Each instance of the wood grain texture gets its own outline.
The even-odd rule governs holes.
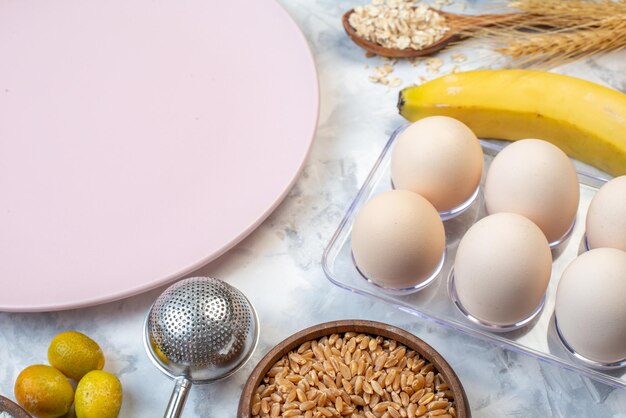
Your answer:
[[[436,369],[440,372],[454,394],[458,418],[472,418],[466,394],[461,383],[456,374],[442,356],[429,345],[419,338],[408,332],[394,326],[374,321],[356,320],[343,320],[324,323],[305,329],[289,337],[278,344],[264,356],[252,372],[245,385],[239,402],[237,418],[251,418],[251,403],[254,392],[267,372],[278,360],[291,351],[296,349],[304,342],[318,339],[324,336],[349,332],[353,332],[373,335],[395,340],[418,353],[425,359],[434,365]]]

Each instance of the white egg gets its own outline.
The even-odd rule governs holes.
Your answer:
[[[555,314],[560,332],[568,345],[585,358],[602,363],[612,363],[626,360],[626,252],[610,248],[592,249],[582,254],[572,261],[563,273],[558,286],[556,298]]]
[[[604,248],[602,247],[615,248],[626,252],[626,176],[622,176],[613,179],[606,183],[598,192],[594,197],[589,207],[586,220],[586,234],[588,243],[590,248]]]
[[[557,242],[566,235],[571,228],[576,216],[579,202],[579,183],[575,169],[571,161],[563,151],[546,141],[534,139],[527,139],[514,142],[503,149],[493,160],[487,174],[484,190],[487,211],[491,214],[501,212],[517,213],[530,219],[543,231],[549,242]]]
[[[435,271],[439,265],[445,251],[445,234],[443,224],[436,210],[426,199],[415,193],[402,190],[394,190],[377,195],[365,204],[356,217],[353,227],[351,238],[352,252],[356,265],[364,276],[380,286],[395,289],[403,289],[413,287],[428,279]]]
[[[540,305],[551,275],[552,257],[548,242],[540,229],[531,221],[520,215],[509,213],[500,213],[485,217],[472,226],[460,241],[454,265],[455,287],[458,299],[468,313],[480,320],[492,325],[511,326],[532,316]]]
[[[445,212],[460,206],[470,198],[478,188],[482,174],[483,162],[482,148],[476,136],[468,127],[458,120],[444,116],[431,116],[413,123],[402,132],[394,146],[391,157],[391,175],[395,188],[408,190],[418,193],[431,202],[439,212]]]

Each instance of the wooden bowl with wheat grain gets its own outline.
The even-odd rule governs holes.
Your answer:
[[[345,368],[345,374],[350,374],[352,378],[332,390],[333,383],[329,381],[325,371],[319,369],[323,363],[314,359],[308,349],[302,350],[303,356],[293,356],[303,344],[313,341],[319,341],[327,337],[327,343],[333,334],[337,334],[341,337],[350,332],[350,339],[363,335],[374,338],[379,337],[390,342],[394,340],[398,347],[405,346],[407,358],[412,349],[416,354],[411,363],[414,367],[423,359],[426,365],[431,364],[433,373],[437,373],[444,383],[438,386],[445,389],[446,395],[452,403],[447,406],[452,406],[454,415],[448,414],[439,415],[443,417],[471,418],[471,413],[465,391],[455,372],[440,354],[425,342],[412,334],[399,328],[379,322],[358,320],[343,320],[320,324],[303,330],[289,337],[277,345],[265,355],[255,368],[245,384],[239,403],[237,418],[253,418],[259,416],[289,416],[298,417],[312,416],[317,412],[324,412],[319,416],[340,416],[336,413],[337,407],[342,408],[350,407],[359,408],[357,404],[362,402],[364,397],[371,401],[372,397],[378,396],[380,400],[376,405],[383,404],[372,411],[374,416],[379,417],[383,416],[382,408],[396,408],[400,403],[400,408],[404,408],[404,416],[414,416],[416,409],[422,405],[424,409],[434,405],[438,398],[429,398],[428,392],[421,396],[421,405],[417,399],[406,402],[408,394],[404,389],[392,390],[396,393],[392,398],[386,388],[396,387],[395,382],[383,387],[372,380],[365,386],[363,370],[359,370],[353,375]],[[264,410],[259,410],[260,395],[256,396],[258,387],[265,383],[264,379],[270,374],[276,373],[283,366],[275,366],[279,362],[291,353],[292,357],[287,360],[283,360],[284,364],[294,365],[293,361],[297,361],[304,365],[296,374],[290,367],[288,375],[281,379],[280,385],[277,378],[272,377],[273,384],[264,385],[266,390]],[[343,400],[335,400],[330,408],[319,407],[319,398],[307,399],[308,393],[320,388],[326,388],[331,390],[321,391],[317,394],[323,397],[322,392]],[[295,383],[291,387],[287,380],[306,380],[308,385],[314,374],[319,383],[312,382],[309,389],[298,391],[299,387]],[[424,380],[428,375],[417,372],[411,381]],[[386,366],[378,369],[388,377],[393,366],[388,368]],[[335,338],[334,345],[342,346],[344,340],[348,343],[348,337],[338,343]],[[291,402],[289,409],[282,408],[287,401]],[[347,364],[343,361],[343,365],[334,364],[341,370]],[[344,400],[350,400],[358,403],[349,405]],[[396,359],[387,358],[385,364],[390,363]],[[403,369],[407,376],[411,375],[410,371]],[[356,350],[352,347],[347,347],[345,351]],[[271,393],[275,393],[275,400],[271,400]],[[272,405],[274,403],[282,404],[280,408]],[[330,367],[331,362],[327,361],[325,366]],[[394,417],[394,413],[390,412],[387,416]],[[280,403],[276,401],[279,397],[283,397]],[[360,391],[358,379],[362,383]],[[416,382],[413,387],[421,387]],[[332,377],[337,379],[339,372]],[[407,412],[411,407],[413,414]],[[396,354],[401,350],[393,349]],[[398,416],[403,416],[397,409]],[[365,394],[372,391],[371,396]],[[295,412],[288,412],[291,408]],[[311,360],[305,364],[306,359]],[[272,411],[273,406],[277,411]],[[376,369],[372,363],[372,369]],[[357,412],[356,408],[351,412]],[[430,416],[427,412],[424,416]],[[332,345],[326,344],[327,348]],[[307,415],[308,410],[312,413]],[[389,374],[385,372],[390,369]]]

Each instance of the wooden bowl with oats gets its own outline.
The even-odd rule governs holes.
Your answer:
[[[397,327],[373,321],[344,320],[319,324],[296,333],[274,347],[258,364],[245,384],[238,408],[238,418],[282,417],[314,418],[321,417],[397,418],[408,417],[472,418],[465,392],[456,374],[439,353],[419,338]]]

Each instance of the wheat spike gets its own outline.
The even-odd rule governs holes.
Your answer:
[[[574,60],[588,57],[594,54],[618,50],[626,48],[626,0],[518,0],[507,3],[509,7],[513,7],[527,14],[525,18],[511,25],[499,25],[467,31],[466,36],[482,38],[491,48],[510,58],[510,66],[551,68]]]
[[[509,3],[508,6],[526,12],[545,16],[568,17],[576,19],[600,19],[613,16],[617,13],[624,13],[624,9],[626,5],[625,1],[605,0],[561,0],[557,1],[551,0],[516,0]]]
[[[564,31],[540,33],[511,39],[505,44],[495,50],[512,58],[514,64],[520,66],[532,66],[550,68],[578,59],[584,58],[594,54],[622,49],[626,47],[626,19],[608,19],[595,27],[583,26]]]

